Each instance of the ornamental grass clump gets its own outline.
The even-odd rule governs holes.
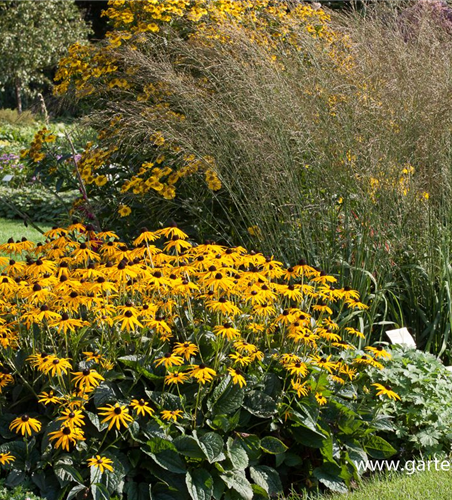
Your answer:
[[[367,374],[371,368],[380,371],[389,355],[383,348],[362,347],[362,311],[367,308],[355,290],[337,287],[336,278],[302,261],[288,268],[272,256],[212,243],[196,245],[175,225],[153,231],[144,229],[131,245],[120,241],[113,231],[95,232],[93,226],[77,223],[65,228],[54,228],[45,233],[45,241],[36,245],[25,239],[0,244],[2,274],[0,278],[0,462],[9,486],[30,477],[38,489],[50,499],[92,494],[94,498],[123,495],[127,498],[171,498],[198,498],[201,490],[206,498],[253,498],[273,496],[292,486],[300,490],[318,484],[343,492],[358,475],[356,461],[377,454],[387,456],[396,451],[375,433],[390,428],[386,417],[379,411],[380,399],[398,396]],[[363,404],[369,391],[377,400]]]
[[[125,234],[154,221],[179,220],[192,233],[277,254],[286,262],[295,261],[301,253],[311,262],[335,272],[367,300],[373,298],[370,313],[374,339],[382,336],[388,322],[412,328],[419,346],[451,358],[448,346],[450,315],[450,279],[443,276],[450,244],[451,180],[450,170],[452,41],[447,6],[437,2],[373,2],[363,10],[334,13],[298,2],[202,1],[111,1],[106,13],[113,25],[105,44],[72,46],[58,69],[57,91],[86,99],[90,122],[99,138],[85,148],[79,169],[89,197],[98,200],[98,217]],[[64,165],[46,167],[41,159],[42,170],[72,182],[76,178],[62,173]],[[82,212],[87,201],[80,198],[77,207]]]

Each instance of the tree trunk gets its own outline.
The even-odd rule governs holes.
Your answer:
[[[21,81],[18,79],[16,79],[15,84],[15,92],[16,96],[17,110],[20,115],[22,112],[22,92],[21,94],[22,88]]]

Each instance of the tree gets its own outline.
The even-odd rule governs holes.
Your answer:
[[[0,32],[1,36],[0,53],[0,86],[13,88],[15,92],[18,112],[22,112],[22,98],[24,93],[30,93],[50,82],[48,74],[69,45],[77,41],[84,41],[90,32],[90,28],[83,19],[73,0],[20,0],[16,1],[0,1]]]

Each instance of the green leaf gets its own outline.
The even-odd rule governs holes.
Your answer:
[[[64,482],[72,480],[78,483],[83,484],[83,479],[79,472],[75,468],[68,464],[59,462],[54,466],[54,471],[58,478]]]
[[[86,489],[86,486],[84,485],[76,485],[70,490],[66,499],[67,500],[71,500],[77,496],[80,492]]]
[[[182,474],[186,473],[186,469],[184,461],[181,458],[174,444],[164,439],[156,437],[147,442],[147,447],[142,448],[144,452],[153,458],[155,462],[163,468],[171,472],[178,474]]]
[[[250,460],[256,460],[262,455],[260,444],[260,439],[256,435],[241,433],[240,436],[240,443],[246,452]]]
[[[193,500],[209,500],[212,498],[213,490],[213,479],[211,475],[204,469],[195,469],[195,470],[187,472],[186,477],[186,484],[190,495]]]
[[[281,481],[279,475],[276,470],[270,467],[261,465],[263,466],[254,466],[250,467],[250,475],[254,482],[265,490],[269,496],[275,496],[282,493],[282,486]]]
[[[220,435],[214,432],[209,432],[198,438],[194,431],[194,436],[198,443],[201,449],[204,453],[209,463],[213,463],[219,461],[224,460],[225,456],[223,452],[224,442]]]
[[[109,427],[107,422],[103,423],[102,424],[98,416],[98,415],[88,411],[86,411],[86,413],[89,419],[99,432],[102,432]]]
[[[111,401],[115,401],[117,399],[113,388],[112,388],[110,383],[106,382],[102,382],[96,389],[94,393],[94,403],[97,409],[98,408]]]
[[[125,485],[124,492],[127,496],[127,500],[148,500],[151,498],[150,491],[150,485],[142,482],[141,483],[137,483],[133,481],[128,481]]]
[[[192,458],[202,459],[206,457],[204,453],[200,447],[196,439],[191,436],[183,435],[179,436],[173,440],[173,443],[179,453],[185,456]]]
[[[242,470],[247,468],[249,464],[248,456],[246,452],[243,448],[241,443],[239,439],[234,439],[230,437],[227,442],[227,454],[229,459],[230,459],[234,469],[238,470]]]
[[[228,415],[234,412],[242,406],[244,399],[244,390],[237,385],[230,384],[231,377],[228,376],[217,386],[208,402],[208,409],[215,415]]]
[[[346,493],[348,490],[346,485],[340,476],[342,471],[339,467],[332,464],[327,463],[313,470],[313,476],[318,479],[320,483],[327,487],[329,490],[340,493]]]
[[[283,442],[276,438],[272,436],[265,436],[261,441],[261,448],[266,452],[272,454],[277,454],[284,453],[288,448]]]
[[[378,436],[372,436],[365,442],[365,450],[371,457],[379,459],[383,459],[388,458],[395,454],[396,450],[384,439]]]
[[[244,400],[243,407],[255,416],[262,418],[271,418],[276,412],[276,404],[274,400],[269,396],[261,391],[255,390],[249,392]]]
[[[244,472],[240,471],[235,471],[231,472],[228,472],[224,474],[220,474],[220,476],[229,488],[234,490],[241,495],[242,498],[246,500],[252,500],[253,496],[253,492],[252,487],[250,483],[246,477]]]
[[[94,500],[110,500],[110,495],[107,489],[103,484],[99,483],[95,483],[91,485],[91,490]]]

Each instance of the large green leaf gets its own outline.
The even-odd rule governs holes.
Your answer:
[[[215,415],[228,415],[236,411],[242,406],[244,399],[244,390],[237,385],[230,384],[230,377],[228,376],[217,386],[208,402],[208,409]]]
[[[213,490],[213,479],[211,475],[204,469],[195,469],[195,470],[187,472],[186,477],[186,484],[190,495],[193,500],[209,500],[212,498]]]
[[[148,444],[143,449],[144,452],[153,458],[156,463],[166,470],[178,474],[184,474],[186,471],[185,463],[181,458],[174,444],[164,439],[156,437],[146,443]]]
[[[276,496],[282,492],[282,486],[281,481],[279,475],[276,470],[270,467],[262,465],[263,466],[254,466],[250,467],[250,475],[254,482],[265,490],[269,496]]]
[[[94,393],[94,403],[97,409],[98,408],[108,403],[117,399],[116,395],[111,383],[106,382],[102,382],[96,389]]]
[[[276,438],[272,436],[265,436],[261,441],[261,448],[266,452],[272,454],[277,454],[284,453],[288,448],[283,442]]]
[[[150,491],[150,485],[143,483],[137,483],[133,481],[128,481],[125,486],[124,492],[127,496],[127,500],[148,500],[151,498]]]
[[[348,490],[346,485],[340,475],[342,472],[341,468],[333,464],[326,463],[319,467],[313,470],[313,476],[318,479],[320,483],[327,487],[329,490],[340,493],[346,493]]]
[[[260,445],[260,439],[256,435],[241,433],[240,436],[240,443],[243,448],[246,452],[250,460],[256,460],[260,457],[262,453]]]
[[[177,450],[181,455],[187,456],[191,458],[196,458],[201,459],[206,457],[203,451],[200,447],[197,440],[191,436],[183,435],[179,436],[172,441]]]
[[[365,442],[365,450],[371,457],[379,459],[385,459],[390,457],[396,453],[396,451],[387,441],[382,438],[378,436],[372,436]]]
[[[253,390],[248,393],[243,403],[243,407],[247,410],[252,414],[258,417],[263,418],[271,418],[276,412],[276,404],[274,400],[269,396],[263,392],[258,390]]]
[[[225,456],[223,452],[224,444],[223,440],[220,435],[214,432],[209,432],[198,438],[197,434],[194,431],[194,436],[198,443],[201,449],[204,453],[208,459],[209,463],[217,462],[225,459]]]
[[[227,454],[229,459],[230,459],[234,469],[239,470],[243,470],[247,468],[249,463],[249,459],[247,454],[238,438],[234,439],[230,437],[227,442]]]
[[[246,477],[244,472],[240,471],[232,471],[220,475],[220,476],[226,484],[228,488],[235,490],[244,500],[252,500],[253,496],[253,492],[252,487],[250,483]]]

